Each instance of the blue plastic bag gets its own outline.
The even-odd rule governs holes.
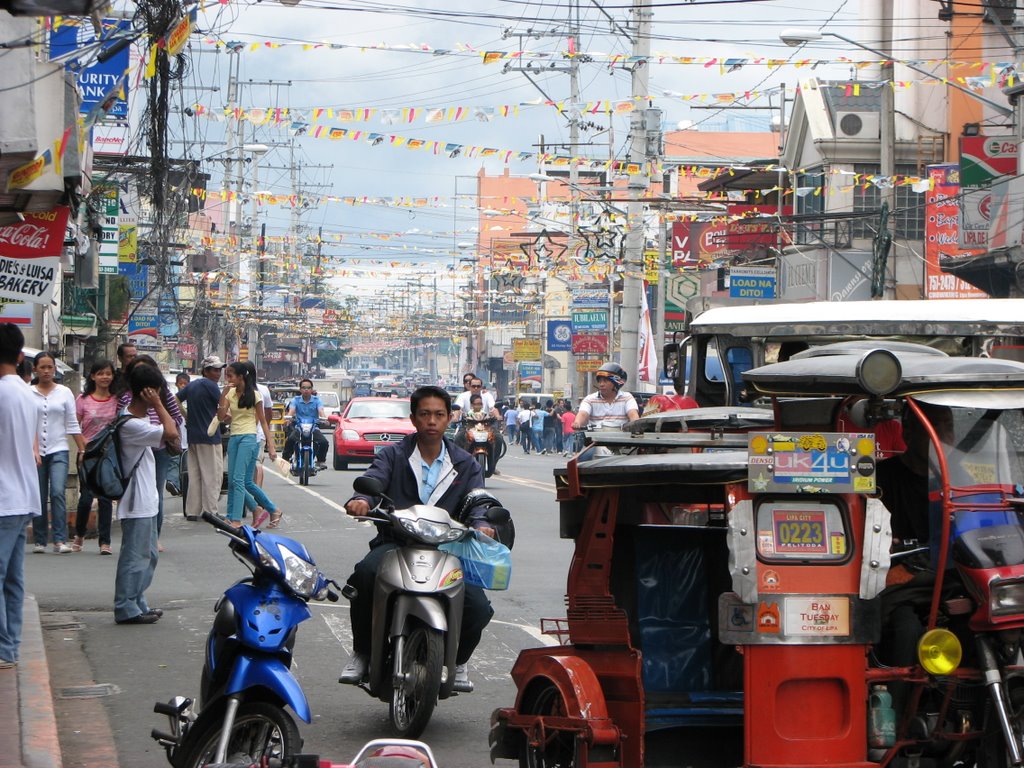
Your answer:
[[[475,531],[470,535],[461,540],[440,545],[439,549],[459,557],[461,562],[465,581],[485,589],[498,591],[508,589],[510,583],[512,562],[510,550],[506,546],[484,534]]]

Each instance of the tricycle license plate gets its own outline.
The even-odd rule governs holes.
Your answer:
[[[474,442],[487,442],[489,437],[490,436],[486,433],[477,432],[473,434],[473,438]]]

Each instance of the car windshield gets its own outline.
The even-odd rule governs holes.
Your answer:
[[[335,392],[325,392],[317,394],[325,408],[336,408],[340,407],[340,402],[338,394]]]
[[[407,418],[409,414],[409,400],[382,399],[375,402],[358,402],[351,405],[345,417],[349,419],[371,418],[375,419],[384,418]]]

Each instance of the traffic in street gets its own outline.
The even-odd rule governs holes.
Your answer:
[[[152,605],[165,611],[159,623],[146,626],[117,626],[112,615],[115,558],[100,557],[95,539],[88,539],[82,552],[71,555],[42,554],[26,557],[26,582],[39,604],[54,690],[64,766],[93,764],[84,734],[99,727],[93,715],[82,715],[86,701],[108,719],[119,765],[143,768],[161,768],[168,764],[163,750],[150,737],[151,728],[166,729],[166,718],[153,714],[153,704],[179,695],[197,697],[206,639],[217,599],[229,585],[249,574],[230,554],[226,540],[204,521],[186,522],[179,499],[167,495],[161,544],[164,548],[149,595]],[[559,539],[552,470],[566,459],[548,455],[525,455],[515,446],[500,463],[500,474],[487,480],[487,488],[511,510],[518,529],[510,590],[488,594],[496,612],[469,666],[475,690],[440,702],[423,737],[445,768],[468,768],[490,764],[487,737],[491,710],[514,703],[516,692],[508,674],[520,649],[553,642],[539,633],[539,618],[564,616],[563,595],[572,542]],[[297,720],[305,751],[339,762],[350,759],[365,741],[389,734],[388,705],[351,686],[338,685],[337,678],[352,648],[347,601],[336,602],[310,602],[313,618],[299,626],[293,668],[309,702],[313,719],[309,725]],[[374,530],[348,517],[342,508],[365,464],[346,471],[321,470],[305,488],[268,470],[263,488],[285,514],[277,533],[301,540],[324,573],[342,583],[366,550]],[[93,692],[77,690],[87,682],[97,686]],[[119,543],[116,525],[112,544],[116,554]]]

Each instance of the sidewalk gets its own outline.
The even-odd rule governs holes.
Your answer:
[[[62,768],[62,760],[48,666],[46,656],[38,607],[34,595],[26,594],[24,606],[24,621],[19,665],[13,670],[0,670],[0,721],[4,726],[0,731],[0,768]]]

